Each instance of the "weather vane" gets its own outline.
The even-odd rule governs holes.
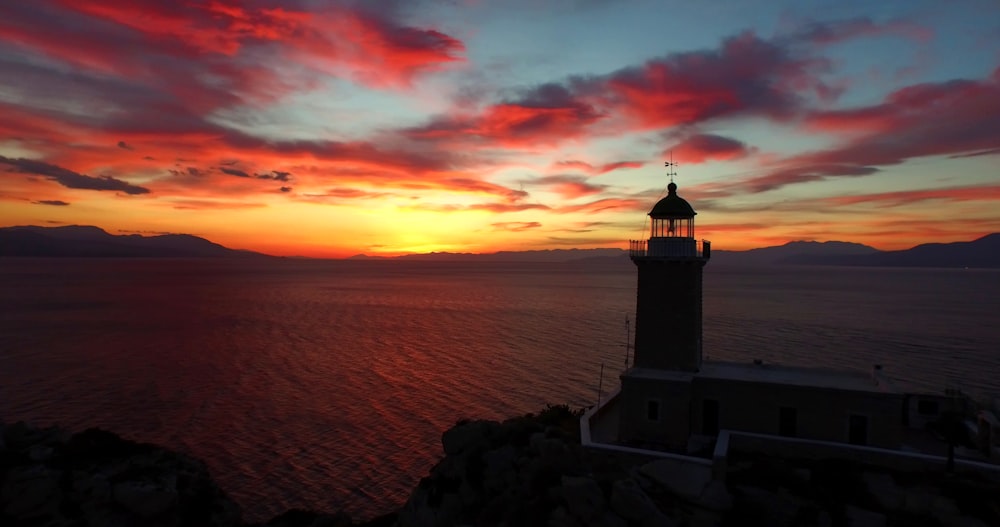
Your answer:
[[[674,177],[677,173],[673,170],[677,165],[677,163],[673,162],[672,157],[672,150],[670,153],[670,161],[666,161],[664,164],[664,167],[667,168],[667,173],[666,175],[670,176],[670,182],[673,183],[674,181]]]

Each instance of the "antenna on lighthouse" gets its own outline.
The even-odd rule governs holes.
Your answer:
[[[674,169],[677,165],[677,163],[673,162],[672,153],[672,149],[670,152],[670,160],[665,162],[664,166],[667,170],[667,174],[670,178],[670,182],[673,183],[674,181],[674,176],[677,175]]]

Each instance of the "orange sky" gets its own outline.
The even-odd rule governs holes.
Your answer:
[[[1000,5],[973,1],[941,9],[936,2],[874,3],[848,11],[833,4],[786,1],[724,8],[636,1],[382,2],[233,1],[221,0],[187,2],[38,0],[4,6],[0,24],[0,225],[96,225],[112,233],[190,233],[230,246],[275,254],[331,257],[437,251],[472,252],[547,248],[626,247],[628,238],[646,238],[646,213],[665,190],[664,159],[677,161],[680,192],[698,210],[698,234],[719,249],[739,250],[800,240],[846,240],[895,250],[926,242],[970,240],[1000,228]]]

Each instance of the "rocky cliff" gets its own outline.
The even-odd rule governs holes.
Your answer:
[[[462,421],[442,434],[443,458],[418,485],[397,513],[356,524],[346,515],[292,510],[265,523],[271,527],[389,527],[439,527],[456,525],[621,527],[684,526],[958,526],[973,527],[1000,525],[1000,485],[996,480],[940,473],[890,473],[853,463],[838,461],[795,461],[733,455],[724,481],[712,477],[709,467],[590,451],[579,446],[577,413],[565,407],[551,407],[539,413],[504,421]],[[200,461],[154,446],[125,440],[96,428],[73,435],[56,428],[39,429],[19,423],[0,427],[0,525],[243,526],[238,506],[217,487]]]

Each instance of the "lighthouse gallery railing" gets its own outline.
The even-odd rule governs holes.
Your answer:
[[[629,240],[629,257],[634,258],[655,258],[659,257],[676,258],[709,258],[711,254],[711,243],[707,240],[696,240],[691,238],[675,237],[655,237],[648,240]]]

